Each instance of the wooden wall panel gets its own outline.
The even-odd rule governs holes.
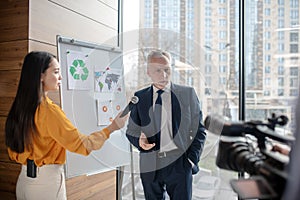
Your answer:
[[[15,97],[19,81],[20,75],[20,70],[13,70],[9,71],[0,71],[0,89],[1,87],[0,93],[0,97]]]
[[[14,98],[15,97],[2,97],[1,95],[0,100],[0,116],[7,116],[13,102]]]
[[[68,9],[46,0],[31,0],[30,3],[29,38],[35,40],[53,45],[56,45],[56,35],[59,35],[89,42],[92,42],[100,44],[104,43],[110,45],[117,46],[117,30],[113,29],[109,27],[84,16],[80,15],[74,11]],[[85,7],[87,5],[81,5]]]
[[[9,155],[8,157],[7,149],[5,143],[5,127],[6,117],[0,117],[0,160],[6,162],[10,162]]]
[[[6,41],[24,40],[28,38],[28,15],[29,11],[28,8],[28,4],[29,0],[1,0],[0,3],[0,33],[1,31],[0,38],[0,42]]]
[[[15,191],[17,179],[20,172],[21,166],[20,164],[10,163],[0,162],[0,190],[1,199],[9,200],[12,199],[16,199],[15,196]]]
[[[104,173],[98,174],[91,176],[80,176],[68,179],[66,184],[68,200],[88,199],[91,200],[93,199],[98,200],[116,199],[116,171],[110,171]]]
[[[76,39],[100,44],[103,43],[110,45],[117,46],[118,16],[118,0],[89,0],[89,4],[84,0],[0,0],[0,46],[1,50],[0,55],[0,195],[1,199],[15,199],[15,188],[21,165],[9,160],[5,144],[4,130],[6,118],[16,93],[20,76],[21,68],[24,57],[28,52],[35,50],[41,50],[50,52],[55,55],[57,54],[56,39],[57,34],[67,37],[72,37]],[[67,187],[68,199],[116,199],[116,172],[112,171],[91,176],[76,177],[71,179],[66,180]],[[59,92],[50,92],[48,96],[56,103],[60,104]]]
[[[26,40],[17,40],[19,41],[0,42],[0,50],[1,48],[0,55],[0,70],[13,70],[17,69],[20,70],[22,66],[22,62],[24,58],[28,51],[28,41]]]
[[[6,117],[10,108],[16,92],[22,63],[22,61],[28,50],[28,21],[29,17],[28,0],[2,0],[0,3],[0,56],[0,193],[1,199],[16,199],[15,194],[16,183],[20,170],[20,165],[9,160],[5,143],[5,131],[4,133]]]

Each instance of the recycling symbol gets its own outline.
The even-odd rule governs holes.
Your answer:
[[[88,68],[86,66],[85,68],[85,63],[84,61],[79,59],[75,59],[72,64],[72,66],[70,66],[70,72],[72,76],[75,80],[80,80],[84,81],[87,80],[89,72]]]

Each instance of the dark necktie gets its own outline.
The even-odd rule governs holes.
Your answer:
[[[161,122],[162,108],[162,101],[161,94],[165,91],[161,90],[158,90],[157,93],[158,95],[155,103],[154,114],[154,118],[157,130],[157,131],[155,132],[160,133],[161,126]]]

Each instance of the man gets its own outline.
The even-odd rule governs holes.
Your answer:
[[[147,75],[151,78],[152,82],[151,86],[136,92],[135,95],[139,98],[139,102],[134,106],[131,112],[126,135],[129,140],[140,152],[140,173],[145,196],[145,200],[150,200],[165,199],[165,193],[166,191],[172,200],[189,200],[192,196],[192,175],[199,171],[198,164],[205,140],[206,136],[205,129],[202,123],[202,113],[200,109],[199,102],[195,90],[191,87],[177,85],[170,82],[171,70],[170,54],[162,51],[153,51],[148,55],[147,62]]]

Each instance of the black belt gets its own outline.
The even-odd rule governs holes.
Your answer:
[[[178,156],[182,154],[183,152],[180,150],[176,149],[176,150],[167,151],[163,152],[158,152],[157,155],[158,158],[164,158],[172,156]]]

